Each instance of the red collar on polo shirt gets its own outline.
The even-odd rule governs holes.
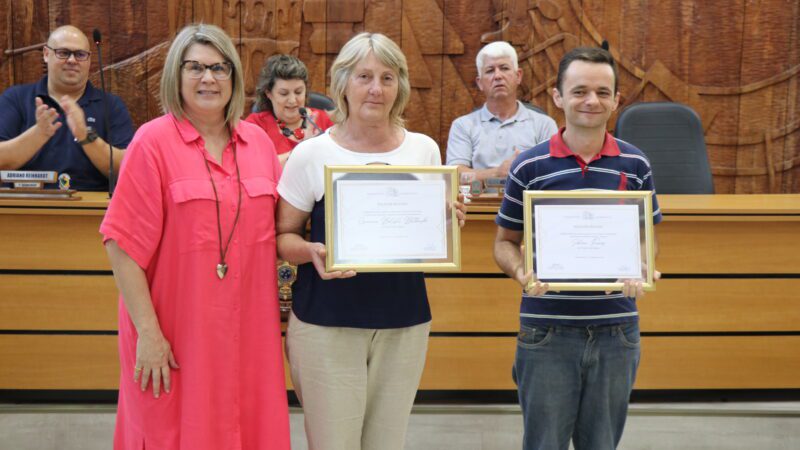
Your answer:
[[[561,128],[558,133],[552,136],[550,142],[550,156],[559,158],[574,157],[582,170],[585,172],[587,164],[584,160],[573,152],[567,145],[563,139],[563,134],[566,128]],[[604,142],[600,152],[596,154],[589,162],[590,163],[601,158],[603,156],[607,156],[611,157],[620,155],[620,150],[615,139],[606,131]]]

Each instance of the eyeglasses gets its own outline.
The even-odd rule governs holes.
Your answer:
[[[55,56],[59,59],[64,60],[70,59],[69,58],[74,55],[76,61],[87,61],[91,55],[91,51],[81,50],[72,50],[64,48],[53,48],[47,45],[44,46],[54,52]]]
[[[203,64],[196,61],[186,60],[182,62],[182,68],[191,79],[201,79],[205,74],[206,70],[210,70],[213,78],[217,80],[226,80],[230,78],[232,74],[233,68],[231,63],[226,61],[209,65]]]

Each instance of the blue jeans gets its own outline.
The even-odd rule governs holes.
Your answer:
[[[524,423],[523,450],[541,450],[568,449],[570,437],[576,450],[588,449],[592,450],[615,449],[621,439],[628,409],[628,403],[640,357],[640,338],[638,321],[606,326],[573,327],[569,326],[547,326],[532,328],[521,324],[513,373],[518,390]]]

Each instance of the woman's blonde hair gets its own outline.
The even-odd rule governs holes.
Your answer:
[[[221,28],[210,24],[199,23],[186,26],[178,34],[172,43],[166,57],[160,83],[160,102],[165,113],[171,113],[181,120],[185,116],[181,94],[181,75],[183,59],[188,48],[195,44],[207,45],[213,47],[223,56],[224,60],[232,64],[233,72],[231,77],[232,85],[232,94],[225,110],[225,122],[230,126],[235,126],[243,114],[245,101],[243,72],[241,62],[235,47],[230,38]]]
[[[407,62],[404,54],[396,43],[383,34],[363,32],[350,39],[340,51],[331,68],[331,82],[330,91],[336,108],[332,114],[333,122],[343,123],[349,117],[349,110],[345,94],[348,82],[357,64],[366,58],[371,51],[379,61],[397,73],[398,79],[398,93],[390,112],[390,123],[402,127],[404,123],[402,116],[405,107],[410,97],[410,86]]]

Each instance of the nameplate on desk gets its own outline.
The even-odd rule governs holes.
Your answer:
[[[81,196],[75,195],[77,190],[43,189],[20,189],[0,188],[0,199],[8,199],[25,200],[29,199],[46,200],[67,200],[71,201],[80,200]]]
[[[24,181],[26,182],[15,182],[13,183],[13,187],[19,189],[38,189],[42,187],[42,183],[38,182]]]
[[[20,171],[0,171],[0,181],[7,183],[31,182],[42,183],[53,183],[57,182],[58,173],[54,171]]]

